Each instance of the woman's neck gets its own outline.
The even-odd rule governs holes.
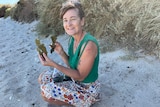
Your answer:
[[[75,42],[79,43],[83,37],[84,36],[84,32],[82,30],[79,34],[74,36]]]
[[[76,50],[79,45],[85,34],[86,33],[82,31],[80,34],[80,35],[75,36],[74,39],[75,39],[74,44],[74,52]]]

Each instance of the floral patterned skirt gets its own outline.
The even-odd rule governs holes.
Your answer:
[[[41,77],[41,85],[40,85],[42,93],[49,99],[51,98],[62,101],[77,107],[89,107],[94,103],[98,101],[99,101],[99,99],[100,83],[96,82],[90,83],[83,83],[72,81],[54,82],[53,78],[53,72],[51,71],[47,71],[43,73]]]

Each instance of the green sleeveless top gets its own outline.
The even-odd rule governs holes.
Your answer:
[[[77,69],[78,63],[81,56],[86,45],[88,41],[93,41],[97,46],[98,52],[96,57],[92,68],[90,72],[86,78],[82,81],[80,82],[87,83],[95,82],[97,80],[98,76],[98,72],[99,58],[99,46],[97,41],[95,37],[94,37],[88,33],[86,33],[86,34],[82,40],[81,41],[78,47],[75,52],[75,53],[73,52],[74,48],[73,50],[74,43],[74,39],[71,35],[71,38],[69,44],[68,52],[69,58],[69,64],[72,69]],[[84,44],[83,49],[81,49],[81,48],[84,43],[85,45]]]

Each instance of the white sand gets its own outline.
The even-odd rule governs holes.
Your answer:
[[[47,107],[47,103],[42,100],[40,93],[39,85],[37,81],[39,74],[43,71],[52,68],[42,66],[39,61],[37,54],[35,43],[35,39],[37,35],[34,31],[37,21],[30,24],[25,24],[19,23],[14,21],[9,18],[6,19],[0,18],[0,57],[0,86],[0,107]],[[100,58],[99,75],[99,80],[102,85],[101,92],[102,94],[100,102],[96,103],[93,107],[160,107],[160,61],[152,56],[144,55],[141,51],[137,52],[136,57],[132,58],[128,57],[129,54],[123,50],[119,50],[112,52],[108,52],[105,54],[101,54]],[[57,39],[64,47],[67,51],[67,44],[68,36],[61,36]],[[59,63],[62,63],[58,55],[54,53],[52,54],[47,54]],[[42,41],[47,47],[50,43],[50,39],[46,39]],[[49,53],[49,47],[48,50]]]

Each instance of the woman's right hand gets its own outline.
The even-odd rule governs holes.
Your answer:
[[[60,55],[62,54],[64,50],[63,49],[62,45],[58,42],[55,42],[55,47],[54,51]]]

